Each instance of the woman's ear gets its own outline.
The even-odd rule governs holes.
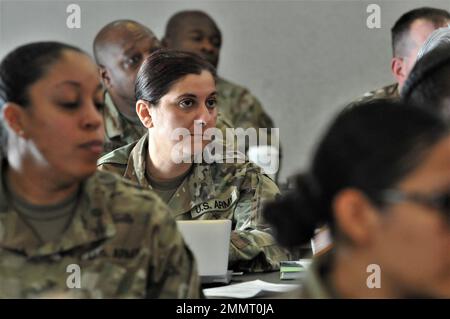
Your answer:
[[[337,229],[355,245],[360,246],[365,246],[369,245],[377,230],[377,226],[379,223],[379,213],[376,208],[363,192],[350,188],[341,191],[338,193],[333,201],[332,206],[336,223]]]
[[[151,106],[150,103],[144,100],[138,100],[136,103],[136,111],[139,118],[143,125],[147,128],[151,128],[153,127],[153,123],[150,110]]]
[[[25,118],[25,112],[22,107],[15,103],[8,102],[3,105],[3,117],[9,128],[13,131],[19,136],[26,138],[26,128],[25,121],[24,116]]]

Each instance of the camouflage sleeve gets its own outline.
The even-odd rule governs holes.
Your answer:
[[[149,243],[151,248],[154,253],[150,265],[148,276],[147,297],[164,299],[171,298],[187,299],[203,297],[201,286],[196,263],[192,253],[185,244],[183,239],[177,228],[175,221],[172,218],[166,205],[161,202],[160,205],[163,213],[157,216],[160,220],[150,233]]]
[[[235,210],[234,219],[236,226],[231,235],[230,258],[230,265],[233,269],[238,270],[256,272],[275,270],[279,269],[279,262],[290,258],[287,252],[276,244],[269,227],[262,219],[262,206],[264,201],[273,199],[279,192],[278,188],[274,182],[268,177],[255,170],[247,174],[246,179],[241,188],[241,197]]]

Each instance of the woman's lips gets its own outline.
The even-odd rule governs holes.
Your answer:
[[[94,140],[89,142],[81,144],[80,147],[87,150],[93,152],[91,153],[101,154],[103,151],[103,141],[99,140]]]

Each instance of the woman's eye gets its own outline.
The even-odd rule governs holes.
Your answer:
[[[102,110],[105,106],[104,102],[94,102],[95,106],[98,110]]]
[[[206,101],[206,104],[208,108],[215,108],[217,105],[217,101],[214,97],[214,99],[210,99]]]
[[[179,105],[183,108],[189,108],[193,106],[194,105],[194,101],[190,99],[188,99],[180,101]]]
[[[63,102],[59,104],[64,108],[69,109],[75,109],[79,107],[80,105],[81,104],[77,101],[73,102]]]

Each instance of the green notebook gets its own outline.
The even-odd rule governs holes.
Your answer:
[[[306,269],[310,262],[309,260],[302,260],[298,261],[281,261],[280,264],[280,279],[283,280],[297,279],[301,277]]]

